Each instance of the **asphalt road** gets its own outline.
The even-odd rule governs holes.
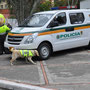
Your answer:
[[[3,54],[5,55],[0,56],[0,80],[12,81],[17,83],[21,83],[39,86],[41,87],[53,89],[62,90],[90,90],[90,51],[87,49],[83,47],[81,48],[79,48],[68,50],[57,52],[56,52],[52,55],[50,59],[43,61],[45,60],[40,60],[36,57],[32,59],[38,64],[34,65],[31,63],[26,63],[24,59],[20,59],[20,58],[15,61],[14,66],[10,66],[10,62],[9,62],[11,58],[11,54],[7,55]],[[4,90],[3,88],[2,90]]]

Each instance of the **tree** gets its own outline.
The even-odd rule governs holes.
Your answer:
[[[80,9],[80,0],[78,0],[77,4],[77,8]]]
[[[78,0],[77,4],[77,8],[80,9],[80,2],[82,1],[86,1],[84,0]]]
[[[50,9],[52,6],[50,1],[46,1],[46,2],[40,4],[38,7],[37,11],[46,11],[50,10]]]
[[[72,6],[77,5],[78,8],[80,8],[80,2],[85,0],[54,0],[55,4],[55,6]]]
[[[40,2],[41,1],[43,0],[8,0],[7,1],[9,8],[12,8],[13,10],[14,15],[15,15],[19,25],[20,25],[22,21],[24,21],[27,17],[32,15],[39,4]]]
[[[54,0],[54,5],[55,7],[60,6],[66,6],[67,4],[67,0]]]

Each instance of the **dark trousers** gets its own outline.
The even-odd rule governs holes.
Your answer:
[[[4,48],[4,43],[6,35],[0,35],[0,54],[4,52],[5,51]]]
[[[6,37],[6,33],[5,35],[0,35],[0,54],[4,54],[2,53],[5,52],[5,54],[10,54],[11,52],[10,53],[9,49],[4,47],[4,42]]]

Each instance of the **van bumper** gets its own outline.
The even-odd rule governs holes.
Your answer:
[[[4,47],[8,48],[9,50],[9,47],[14,47],[16,49],[37,49],[38,46],[37,45],[32,43],[30,44],[25,44],[15,45],[9,44],[6,42],[4,42]]]

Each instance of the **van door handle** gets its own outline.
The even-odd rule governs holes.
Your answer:
[[[67,27],[66,30],[66,32],[74,31],[74,27]]]

